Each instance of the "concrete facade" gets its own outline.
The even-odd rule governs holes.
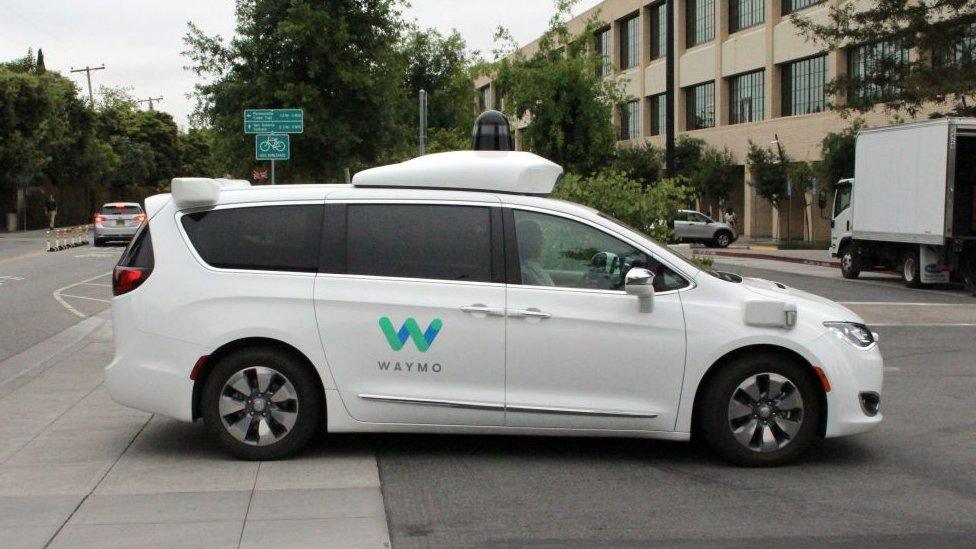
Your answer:
[[[764,0],[762,22],[730,33],[730,0],[714,0],[714,39],[687,48],[686,11],[691,0],[673,0],[674,4],[675,54],[675,134],[698,137],[718,148],[728,148],[737,161],[744,164],[749,141],[768,147],[776,135],[789,155],[797,160],[814,161],[820,158],[820,143],[827,133],[847,128],[851,122],[828,108],[819,113],[783,116],[783,70],[791,62],[826,54],[826,82],[847,71],[847,50],[825,50],[799,33],[787,14],[782,13],[783,0]],[[569,21],[570,32],[582,32],[591,17],[605,23],[611,34],[612,78],[620,80],[626,94],[640,101],[639,137],[621,142],[620,146],[645,141],[664,148],[664,130],[653,136],[651,97],[665,92],[666,58],[651,59],[652,9],[662,4],[662,0],[607,0]],[[764,199],[754,196],[749,181],[749,170],[744,168],[741,188],[737,188],[727,204],[738,213],[741,231],[749,237],[785,239],[790,220],[789,233],[794,240],[828,241],[830,232],[829,220],[819,211],[814,194],[794,195],[789,216],[783,203],[779,212]],[[757,70],[763,70],[763,118],[759,121],[730,124],[730,78]],[[707,82],[714,82],[714,128],[688,129],[686,88]],[[635,67],[620,71],[621,24],[635,16],[640,20],[640,60]],[[841,0],[827,0],[796,11],[800,15],[825,22],[831,8],[839,4]],[[490,78],[486,76],[475,80],[475,86],[484,92],[490,106],[495,106],[495,91]],[[869,126],[886,125],[890,120],[884,112],[871,112],[861,116]],[[529,56],[538,49],[538,42],[532,42],[521,50]],[[842,104],[843,98],[827,97],[829,103]],[[717,205],[702,205],[703,210],[717,210]]]

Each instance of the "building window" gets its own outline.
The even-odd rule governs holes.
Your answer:
[[[620,23],[620,65],[622,70],[626,70],[634,67],[638,65],[640,61],[640,45],[639,41],[640,29],[639,18],[636,14]]]
[[[707,82],[686,89],[687,119],[687,129],[691,130],[714,127],[715,125],[715,112],[714,103],[715,87],[714,82]]]
[[[649,100],[651,119],[651,126],[650,131],[651,135],[660,135],[666,132],[667,126],[667,115],[666,94],[662,93],[657,95],[651,96]]]
[[[933,63],[936,68],[956,68],[976,63],[976,23],[948,30],[949,37],[944,43],[933,46]]]
[[[687,48],[710,41],[714,38],[715,28],[715,0],[687,0],[686,5],[686,20]]]
[[[764,70],[754,71],[730,78],[730,101],[729,120],[730,124],[761,121],[764,117]]]
[[[652,60],[665,57],[668,49],[667,44],[667,3],[663,2],[650,7],[650,57]]]
[[[787,64],[783,67],[783,79],[782,84],[783,100],[782,111],[784,116],[805,114],[823,111],[826,105],[826,92],[827,72],[826,55],[823,55]]]
[[[729,7],[729,24],[730,32],[735,32],[750,27],[758,25],[764,22],[764,4],[765,0],[731,0]]]
[[[638,99],[628,102],[621,106],[620,111],[620,140],[630,140],[640,137],[640,112]]]
[[[817,4],[823,3],[825,0],[782,0],[782,14],[785,15],[798,11]]]
[[[595,33],[595,48],[597,56],[601,59],[597,72],[598,76],[608,76],[612,73],[611,52],[611,30],[608,28]]]
[[[491,100],[490,85],[486,85],[478,90],[478,102],[479,110],[483,112],[492,108]]]
[[[848,68],[849,82],[847,97],[848,103],[854,105],[869,105],[889,99],[898,94],[901,89],[899,83],[901,70],[909,61],[909,50],[886,41],[852,47],[848,52]]]

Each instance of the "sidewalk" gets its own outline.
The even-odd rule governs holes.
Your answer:
[[[748,245],[737,242],[728,248],[723,249],[709,248],[693,248],[694,255],[699,256],[735,257],[753,259],[761,259],[833,268],[840,268],[840,263],[836,258],[832,258],[827,250],[792,249],[784,250],[759,244]]]
[[[51,338],[44,353],[32,352],[35,359],[30,365],[31,349],[0,364],[0,412],[7,418],[0,426],[0,538],[4,547],[78,547],[187,546],[226,547],[309,546],[389,548],[389,535],[374,453],[360,437],[333,437],[315,442],[297,459],[275,462],[244,462],[226,457],[208,436],[202,423],[185,424],[122,407],[111,401],[104,388],[102,368],[112,359],[111,323],[106,312],[86,320],[87,336]]]

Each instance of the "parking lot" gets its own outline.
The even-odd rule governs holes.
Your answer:
[[[864,317],[880,335],[886,363],[883,425],[867,435],[823,442],[796,465],[773,469],[741,469],[715,460],[691,444],[629,439],[389,435],[323,436],[296,460],[262,463],[231,461],[208,439],[202,424],[183,424],[120,407],[107,399],[100,370],[112,357],[108,275],[121,249],[83,247],[45,255],[31,238],[1,238],[0,247],[0,409],[0,539],[4,547],[173,545],[240,546],[297,545],[336,547],[590,547],[697,546],[804,546],[830,544],[876,547],[968,545],[976,539],[976,299],[956,289],[908,290],[890,275],[868,274],[858,281],[843,280],[833,269],[758,260],[721,259],[721,268],[771,279],[845,303]]]

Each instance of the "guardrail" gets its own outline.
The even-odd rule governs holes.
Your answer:
[[[93,224],[85,224],[76,226],[47,230],[45,234],[45,239],[46,251],[53,252],[72,248],[89,244],[88,235],[93,228]]]

